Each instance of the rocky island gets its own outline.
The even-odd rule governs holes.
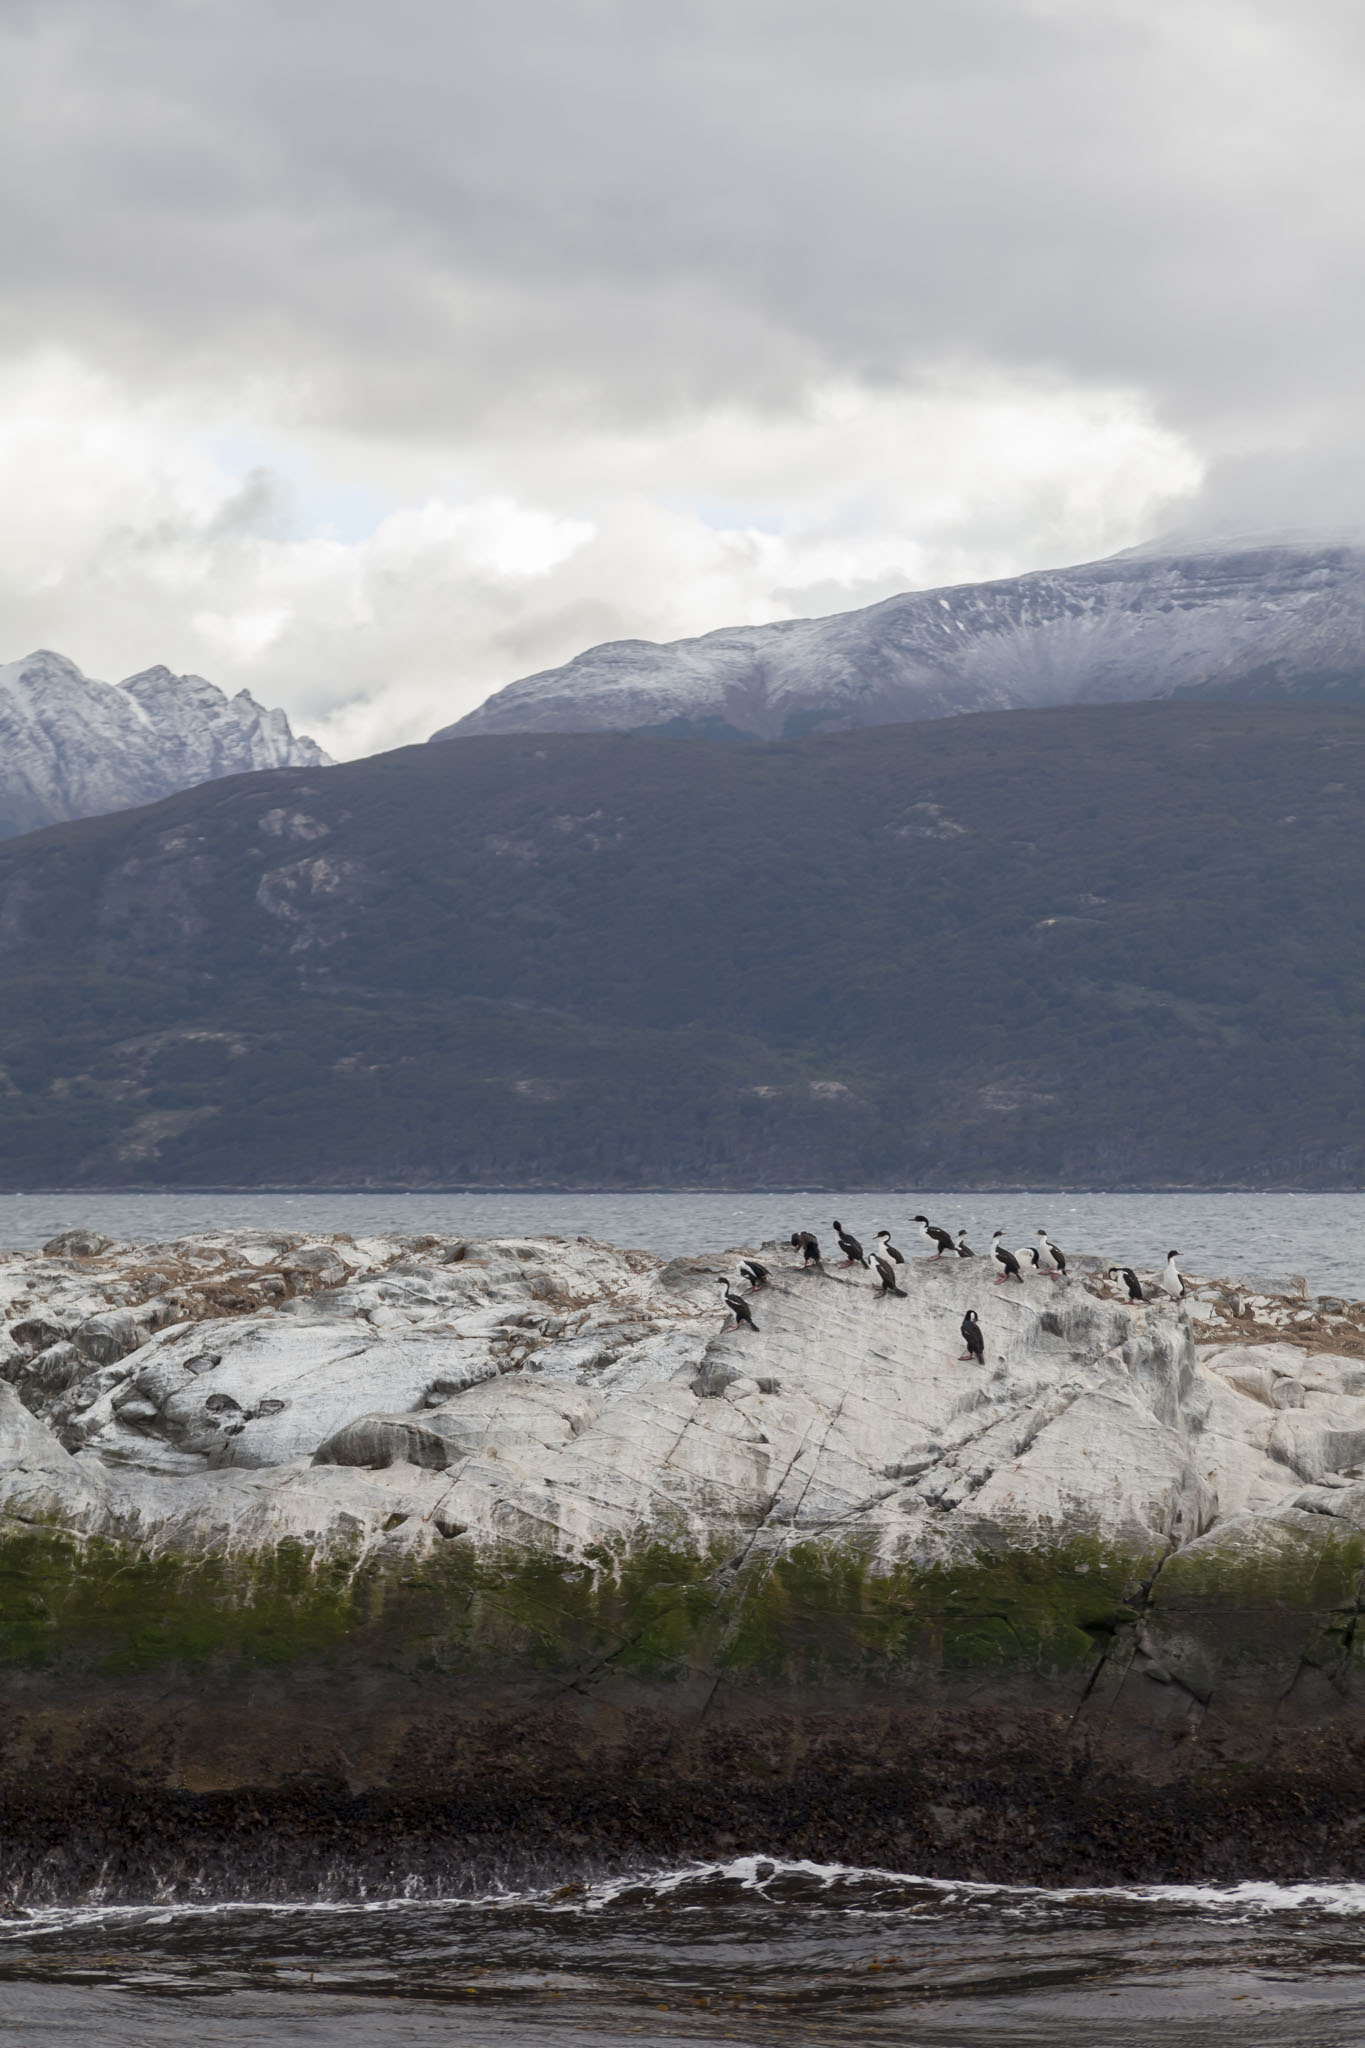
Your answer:
[[[212,1234],[136,1247],[73,1231],[37,1251],[0,1256],[0,1897],[376,1894],[755,1849],[949,1875],[1047,1882],[1365,1875],[1365,1729],[1356,1634],[1365,1568],[1365,1306],[1253,1281],[1192,1282],[1187,1300],[1130,1302],[1100,1264],[997,1286],[987,1260],[909,1260],[898,1299],[859,1266],[801,1270],[787,1246],[756,1248],[771,1277],[750,1299],[756,1329],[730,1327],[720,1284],[743,1252],[670,1260],[589,1240]],[[985,1359],[967,1357],[958,1329],[969,1306],[980,1312]]]

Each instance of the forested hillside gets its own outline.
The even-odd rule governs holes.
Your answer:
[[[799,1184],[1351,1185],[1365,1182],[1365,713],[1317,704],[1164,703],[985,715],[766,745],[610,735],[490,735],[323,769],[281,769],[197,788],[144,810],[60,827],[0,847],[0,1185],[728,1185]]]

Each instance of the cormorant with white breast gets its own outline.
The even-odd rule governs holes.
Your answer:
[[[840,1248],[845,1254],[844,1265],[849,1266],[856,1264],[866,1266],[868,1262],[860,1242],[853,1236],[845,1231],[838,1219],[833,1219],[832,1226],[835,1230]]]
[[[804,1267],[822,1269],[822,1260],[817,1238],[808,1231],[796,1231],[791,1234],[790,1241],[792,1247],[802,1253]]]
[[[1108,1271],[1108,1277],[1121,1279],[1125,1284],[1130,1302],[1145,1302],[1145,1296],[1141,1281],[1135,1271],[1128,1267],[1119,1268],[1111,1267]]]
[[[721,1284],[727,1306],[734,1316],[736,1331],[742,1325],[757,1331],[747,1299],[734,1288],[728,1278],[722,1277]]]
[[[876,1235],[883,1255],[896,1264],[904,1263],[903,1255],[894,1245],[891,1241],[891,1236],[889,1230],[881,1229]]]
[[[921,1226],[921,1233],[925,1241],[938,1247],[932,1255],[936,1258],[941,1258],[945,1252],[955,1252],[955,1245],[951,1233],[930,1223],[927,1218],[917,1214],[912,1220]]]
[[[992,1238],[992,1256],[1002,1269],[997,1279],[997,1285],[1011,1277],[1022,1284],[1022,1275],[1018,1260],[1013,1253],[1003,1246],[1001,1242],[1004,1234],[1003,1228],[995,1231]]]
[[[973,1250],[966,1242],[967,1233],[965,1228],[958,1231],[957,1244],[957,1255],[961,1258],[971,1258],[976,1256]]]
[[[886,1258],[875,1252],[871,1255],[871,1264],[880,1278],[882,1295],[892,1294],[904,1298],[906,1293],[898,1284],[895,1266]]]
[[[1176,1250],[1168,1251],[1166,1266],[1158,1277],[1158,1284],[1172,1300],[1183,1300],[1185,1292],[1185,1283],[1175,1264],[1179,1254]]]
[[[961,1323],[961,1333],[967,1346],[967,1358],[979,1363],[984,1363],[984,1340],[976,1311],[968,1309]]]
[[[1054,1278],[1064,1277],[1066,1270],[1065,1256],[1052,1242],[1044,1229],[1040,1227],[1036,1233],[1039,1243],[1035,1262],[1042,1271],[1052,1274]]]
[[[769,1277],[769,1269],[757,1260],[747,1258],[739,1260],[739,1271],[741,1276],[749,1281],[752,1289],[756,1289],[764,1285]]]

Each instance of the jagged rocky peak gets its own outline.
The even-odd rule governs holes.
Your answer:
[[[287,766],[323,766],[329,759],[311,738],[294,734],[284,711],[262,707],[245,689],[231,698],[205,678],[156,665],[115,685],[86,676],[67,656],[43,648],[0,668],[0,838],[67,820],[123,809],[161,799],[187,787],[229,774]]]
[[[1197,691],[1215,695],[1365,695],[1365,545],[1275,536],[1141,548],[1084,566],[902,595],[830,617],[726,629],[664,645],[634,639],[593,647],[562,666],[512,683],[434,739],[494,732],[649,729],[768,739],[941,717],[971,711],[1144,699]]]

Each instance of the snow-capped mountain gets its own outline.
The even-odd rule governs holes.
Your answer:
[[[242,771],[289,766],[326,766],[328,758],[312,739],[294,735],[285,712],[260,706],[245,689],[231,699],[206,679],[155,666],[114,685],[85,676],[72,660],[41,649],[0,669],[0,839],[57,822],[119,810],[157,800],[189,786]]]
[[[606,643],[500,690],[471,714],[432,736],[438,740],[491,732],[652,728],[772,738],[934,718],[969,711],[1148,698],[1195,690],[1218,694],[1365,694],[1365,547],[1277,539],[1135,549],[1090,565],[903,595],[830,617],[727,629],[668,644],[634,640]]]

